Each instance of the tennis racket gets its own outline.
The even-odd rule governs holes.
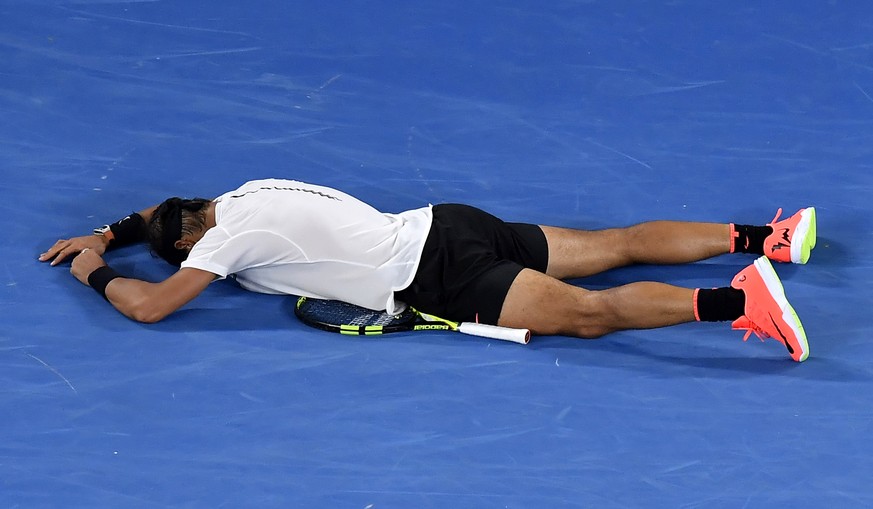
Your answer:
[[[374,311],[340,301],[299,297],[295,309],[295,314],[305,324],[323,330],[348,335],[379,335],[398,332],[421,331],[455,331],[471,335],[514,342],[521,344],[528,344],[530,337],[530,331],[526,329],[516,329],[469,322],[453,322],[420,312],[410,307],[398,315],[392,315],[382,311]]]

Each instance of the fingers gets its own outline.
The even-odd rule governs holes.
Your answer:
[[[98,256],[102,255],[106,249],[106,244],[103,236],[87,235],[66,239],[60,239],[50,248],[45,252],[40,255],[38,259],[43,262],[51,260],[51,266],[59,264],[64,260],[79,253],[89,250],[93,251]]]
[[[88,277],[94,270],[106,264],[101,258],[92,248],[85,248],[73,259],[70,270],[71,274],[84,284],[88,285]]]
[[[62,261],[72,254],[79,252],[78,248],[74,248],[70,239],[60,239],[51,248],[39,256],[39,260],[44,262],[52,259],[51,265],[54,266]]]
[[[39,260],[44,262],[55,257],[58,253],[64,249],[69,242],[69,240],[65,239],[61,239],[56,242],[53,246],[39,256]]]

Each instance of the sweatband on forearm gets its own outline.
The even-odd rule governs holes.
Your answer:
[[[132,214],[108,226],[109,226],[109,232],[104,232],[104,236],[109,237],[109,243],[106,249],[114,249],[136,243],[143,242],[147,239],[147,226],[142,216],[138,213],[132,213]]]
[[[108,301],[108,297],[106,295],[106,287],[112,280],[123,276],[107,265],[104,265],[90,273],[87,278],[88,284],[99,294],[106,300]]]

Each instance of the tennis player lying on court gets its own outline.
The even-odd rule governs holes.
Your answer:
[[[271,179],[252,181],[213,200],[173,198],[97,230],[91,235],[60,240],[38,258],[56,265],[74,254],[71,271],[78,280],[96,290],[124,315],[141,322],[158,322],[197,296],[213,281],[233,275],[243,288],[257,292],[339,300],[372,309],[398,313],[406,304],[424,312],[455,321],[472,321],[531,330],[535,334],[596,338],[613,331],[662,327],[693,321],[731,321],[733,328],[781,341],[795,361],[804,361],[810,352],[802,324],[784,294],[782,285],[769,260],[805,264],[816,241],[815,209],[809,207],[780,222],[781,208],[772,222],[764,226],[667,221],[647,222],[624,228],[588,231],[505,222],[471,206],[446,204],[387,215],[338,190],[296,181]],[[734,252],[763,255],[736,275],[729,286],[712,289],[684,288],[657,282],[638,282],[600,291],[591,291],[562,282],[631,264],[681,264]],[[155,253],[181,269],[158,284],[121,276],[100,258],[107,250],[147,240]]]

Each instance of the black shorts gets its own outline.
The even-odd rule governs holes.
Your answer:
[[[410,286],[396,293],[397,300],[408,304],[421,311],[454,321],[477,321],[488,324],[496,324],[509,288],[521,270],[525,267],[545,273],[548,263],[548,245],[542,229],[537,225],[518,223],[507,223],[492,215],[470,206],[455,204],[433,206],[433,223],[427,238],[418,270]]]

